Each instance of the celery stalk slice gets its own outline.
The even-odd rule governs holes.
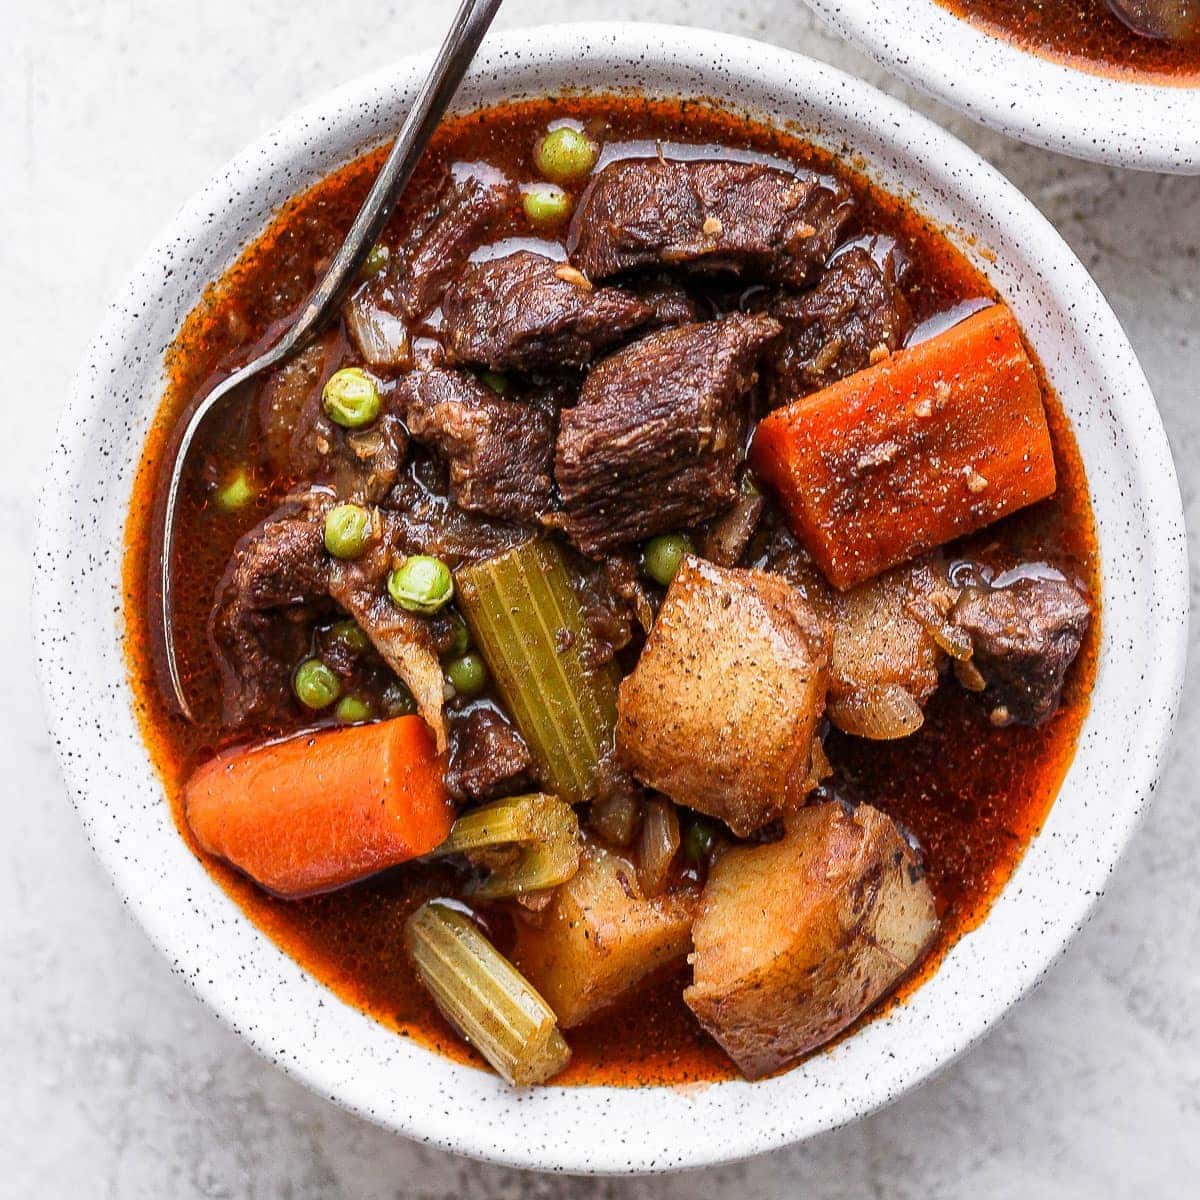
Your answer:
[[[487,851],[514,848],[516,857],[495,867],[484,881],[469,885],[469,893],[483,899],[509,898],[554,887],[570,879],[578,869],[581,850],[579,823],[574,810],[560,799],[539,792],[501,799],[468,811],[456,820],[447,839],[430,855],[435,858],[457,853],[489,864]]]
[[[530,984],[496,949],[465,914],[443,902],[429,901],[413,912],[405,923],[405,943],[419,977],[444,1015],[509,1083],[522,1086],[545,1082],[565,1066],[571,1054],[558,1029],[554,1012]]]
[[[618,671],[613,663],[595,669],[588,664],[589,632],[562,553],[552,542],[540,538],[456,572],[460,608],[506,705],[530,749],[547,789],[568,803],[576,804],[595,797],[601,763],[614,744]]]

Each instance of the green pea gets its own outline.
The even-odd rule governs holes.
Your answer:
[[[356,724],[368,721],[374,716],[374,710],[369,701],[359,696],[350,694],[345,696],[339,700],[334,712],[335,718],[341,724]]]
[[[572,197],[560,187],[554,184],[535,184],[522,188],[522,206],[527,219],[535,227],[548,227],[560,225],[569,217],[573,207]]]
[[[387,246],[377,242],[367,254],[360,269],[360,278],[367,279],[379,275],[387,266],[390,256],[390,252]]]
[[[457,613],[450,613],[451,637],[449,646],[445,652],[445,656],[456,657],[465,654],[471,645],[470,633],[462,617]]]
[[[649,540],[643,548],[642,565],[644,573],[656,582],[665,587],[669,585],[674,577],[683,558],[694,553],[694,547],[690,539],[684,534],[675,533],[657,536]]]
[[[510,380],[503,374],[493,371],[484,371],[479,376],[480,380],[494,392],[502,396],[507,394],[511,388]]]
[[[329,418],[337,424],[346,428],[359,428],[370,423],[378,416],[381,406],[381,397],[376,381],[363,368],[352,367],[339,370],[327,381],[323,390],[323,407]]]
[[[382,697],[382,704],[385,712],[392,717],[411,715],[417,712],[416,702],[408,688],[401,682],[397,680],[387,686]]]
[[[448,566],[438,558],[424,555],[415,555],[406,559],[401,565],[390,572],[387,583],[389,593],[394,602],[404,610],[428,615],[438,611],[451,600],[454,594],[453,576]]]
[[[239,467],[229,477],[225,483],[215,493],[215,503],[222,512],[231,513],[241,510],[254,499],[255,493],[246,470]]]
[[[471,697],[479,694],[486,686],[488,674],[483,658],[475,653],[467,653],[449,662],[446,667],[446,677],[460,696]]]
[[[297,667],[293,680],[293,687],[296,695],[300,702],[310,709],[319,710],[327,707],[338,699],[341,689],[340,682],[332,670],[321,659],[313,658],[303,662]]]
[[[685,856],[689,862],[699,863],[707,858],[715,845],[717,833],[716,828],[709,822],[697,817],[693,818],[684,835],[683,846]]]
[[[339,559],[348,560],[358,558],[368,542],[371,528],[371,514],[366,508],[355,504],[343,504],[330,509],[326,517],[324,529],[324,544],[329,553]]]
[[[548,132],[537,144],[534,155],[535,164],[542,175],[556,184],[569,184],[579,181],[591,171],[598,158],[599,148],[586,134],[568,125],[562,125]]]
[[[350,653],[357,656],[366,652],[370,646],[369,638],[354,620],[342,620],[330,627],[326,636],[327,644],[341,646]]]

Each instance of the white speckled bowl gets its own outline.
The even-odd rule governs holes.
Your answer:
[[[1189,174],[1200,173],[1200,86],[1158,85],[1098,74],[1051,60],[984,31],[930,0],[807,0],[834,30],[919,88],[976,120],[1015,138],[1073,156],[1138,169]]]
[[[36,616],[39,659],[55,741],[68,785],[89,837],[131,909],[180,975],[260,1052],[319,1092],[388,1127],[434,1145],[509,1164],[559,1171],[630,1172],[707,1164],[781,1147],[864,1114],[913,1087],[970,1045],[1036,982],[1090,912],[1153,787],[1177,703],[1184,658],[1187,582],[1181,507],[1168,447],[1147,384],[1111,311],[1082,266],[1032,205],[971,151],[896,101],[838,72],[778,49],[701,30],[616,23],[523,30],[491,38],[462,92],[463,106],[573,86],[717,97],[777,122],[794,121],[823,145],[853,147],[870,174],[942,223],[1013,305],[1073,420],[1091,482],[1103,561],[1103,660],[1078,754],[1052,815],[982,927],[964,939],[912,1001],[778,1079],[673,1089],[555,1088],[513,1091],[491,1074],[454,1064],[396,1036],[331,996],[244,918],[181,842],[140,738],[121,654],[121,536],[136,463],[163,385],[162,355],[185,314],[285,198],[393,131],[430,58],[415,57],[348,86],[294,116],[223,169],[171,224],[116,297],[77,375],[60,427],[43,495],[36,558]]]

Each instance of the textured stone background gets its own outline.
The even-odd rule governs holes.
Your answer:
[[[438,39],[452,4],[372,0],[215,0],[188,6],[130,0],[0,0],[4,47],[0,90],[0,306],[3,444],[13,452],[0,471],[0,680],[0,1194],[16,1197],[322,1197],[726,1197],[1045,1197],[1196,1196],[1200,1171],[1200,836],[1200,687],[1193,671],[1175,751],[1157,801],[1093,922],[1044,985],[966,1058],[910,1097],[859,1125],[742,1166],[655,1180],[569,1181],[481,1166],[413,1146],[342,1112],[271,1069],[199,1005],[130,921],[90,852],[67,801],[44,728],[29,639],[28,577],[38,478],[69,377],[110,294],[169,215],[230,155],[298,105],[338,82]],[[1150,376],[1177,455],[1192,534],[1200,527],[1195,471],[1200,465],[1200,181],[1124,174],[1005,142],[914,96],[817,27],[800,0],[637,0],[633,3],[508,0],[500,25],[602,17],[651,19],[714,27],[790,46],[865,76],[931,112],[1003,170],[1056,223],[1112,300]]]

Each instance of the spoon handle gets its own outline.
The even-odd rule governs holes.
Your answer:
[[[181,715],[192,718],[179,668],[173,629],[173,586],[176,513],[187,457],[201,425],[213,408],[249,380],[279,363],[309,342],[354,283],[363,260],[384,229],[396,201],[409,180],[433,132],[454,95],[502,0],[462,0],[427,78],[423,84],[384,163],[337,254],[291,328],[268,349],[215,387],[193,410],[179,436],[166,493],[162,531],[159,614],[167,677]]]
[[[357,278],[362,262],[384,229],[397,200],[412,175],[429,140],[459,86],[502,0],[462,0],[430,71],[419,92],[390,151],[339,250],[292,327],[256,364],[256,371],[271,366],[298,350],[318,331],[330,310],[340,303]]]

